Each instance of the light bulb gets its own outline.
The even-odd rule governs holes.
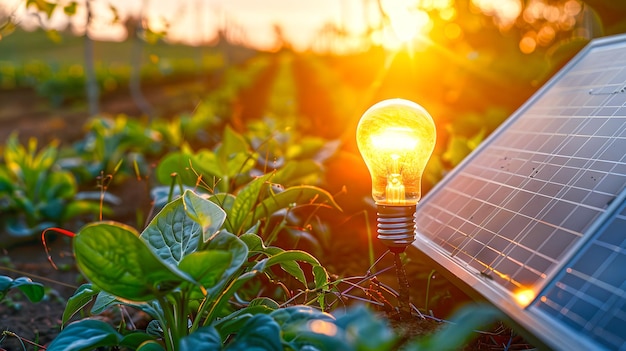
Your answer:
[[[427,111],[416,103],[402,99],[391,99],[379,102],[367,110],[360,119],[357,129],[357,144],[360,152],[369,170],[372,180],[372,196],[377,204],[398,205],[408,205],[415,204],[421,199],[421,179],[426,165],[434,149],[436,138],[436,131],[434,121]]]
[[[378,207],[379,237],[390,247],[400,251],[414,240],[414,220],[415,206],[421,198],[421,183],[423,172],[434,149],[436,138],[436,129],[433,119],[425,109],[416,103],[402,99],[388,99],[375,104],[364,113],[357,126],[357,145],[370,173],[372,182],[372,196]]]

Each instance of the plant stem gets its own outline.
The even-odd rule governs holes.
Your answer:
[[[426,289],[426,294],[424,306],[426,313],[428,313],[429,309],[429,304],[431,279],[436,270],[433,269],[429,274],[427,280],[428,278]]]
[[[410,300],[409,289],[410,287],[406,276],[406,272],[400,258],[400,253],[394,253],[394,260],[399,287],[398,303],[399,311],[399,316],[401,320],[410,318],[411,316]]]
[[[4,336],[9,336],[14,337],[18,339],[22,345],[22,347],[26,350],[24,343],[34,346],[39,349],[45,350],[45,347],[27,339],[23,338],[15,333],[14,333],[10,331],[6,330],[2,332],[2,339],[0,339],[1,342],[4,338]]]
[[[163,331],[165,342],[166,350],[171,351],[175,350],[178,342],[178,338],[173,334],[173,329],[176,328],[173,313],[174,313],[166,298],[162,297],[157,297],[158,301],[161,307],[163,315],[163,319],[161,322],[161,326]]]

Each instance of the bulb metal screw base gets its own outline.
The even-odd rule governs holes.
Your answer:
[[[378,239],[382,241],[393,253],[403,253],[407,246],[411,244],[415,239],[416,222],[415,217],[416,209],[416,205],[402,205],[398,206],[377,204],[377,225]]]

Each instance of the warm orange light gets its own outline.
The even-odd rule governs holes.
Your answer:
[[[357,142],[359,150],[370,172],[372,179],[372,196],[377,204],[394,205],[407,205],[416,204],[421,197],[421,178],[426,165],[434,149],[436,138],[436,131],[433,119],[424,108],[413,102],[401,99],[390,99],[378,103],[368,109],[360,119],[357,129]]]
[[[337,333],[337,326],[334,324],[330,322],[321,320],[314,320],[310,322],[309,323],[309,327],[312,332],[319,334],[328,335],[326,336],[334,337]]]
[[[521,13],[522,11],[522,0],[471,0],[471,4],[479,8],[484,13],[490,16],[494,16],[495,20],[501,28],[508,28],[513,25]]]
[[[428,32],[431,21],[427,13],[418,7],[418,3],[414,0],[382,0],[381,7],[385,14],[389,19],[389,24],[393,37],[386,36],[385,41],[386,46],[396,48],[403,44],[411,41],[421,32]]]
[[[514,298],[517,303],[523,307],[527,306],[530,303],[535,299],[536,295],[535,291],[532,289],[523,289],[514,293]]]
[[[529,36],[524,36],[526,37],[522,38],[519,44],[519,47],[522,53],[527,54],[529,54],[535,51],[537,43],[536,43],[535,39]]]

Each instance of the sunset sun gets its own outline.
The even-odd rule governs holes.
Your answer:
[[[416,48],[415,47],[420,38],[427,37],[432,29],[433,25],[432,14],[442,17],[451,17],[450,11],[454,11],[451,0],[437,0],[426,2],[415,0],[380,0],[380,10],[383,15],[382,30],[371,39],[376,43],[380,44],[389,49],[395,50],[405,46]]]

